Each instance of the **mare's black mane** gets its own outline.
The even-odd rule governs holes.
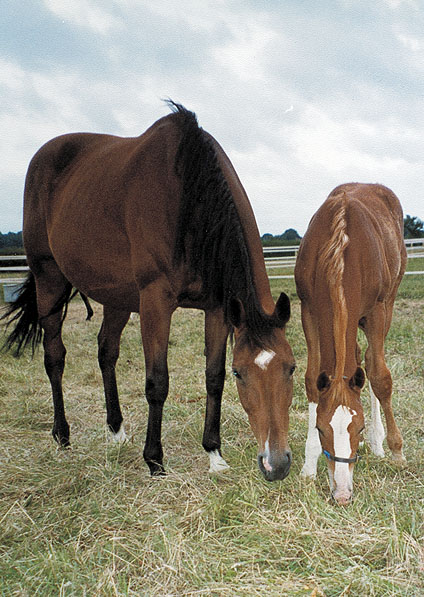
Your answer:
[[[222,306],[226,322],[230,324],[230,310],[232,301],[237,298],[243,306],[246,318],[246,326],[252,341],[260,346],[264,346],[264,339],[270,336],[277,323],[274,317],[266,315],[260,307],[256,292],[246,239],[230,188],[219,165],[218,157],[210,137],[198,124],[195,114],[187,110],[181,105],[168,101],[182,134],[176,157],[175,167],[177,175],[181,178],[183,189],[174,257],[176,263],[186,262],[194,274],[199,276],[202,281],[202,290],[203,296]],[[191,251],[186,250],[188,236]]]

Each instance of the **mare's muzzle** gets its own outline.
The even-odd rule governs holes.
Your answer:
[[[268,455],[263,453],[258,455],[258,466],[266,481],[270,481],[283,480],[289,474],[292,458],[290,449],[282,452],[272,452]]]

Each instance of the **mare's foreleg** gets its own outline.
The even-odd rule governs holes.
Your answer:
[[[220,423],[221,413],[221,403],[225,377],[226,347],[228,332],[228,328],[224,321],[222,310],[205,312],[205,342],[206,364],[206,386],[207,392],[205,421],[202,445],[209,455],[210,461],[209,472],[219,472],[228,469],[228,465],[221,455]]]
[[[103,313],[103,322],[98,337],[98,358],[103,380],[107,414],[107,425],[112,434],[113,440],[117,442],[124,442],[126,438],[119,401],[115,370],[116,363],[119,356],[119,350],[121,334],[130,316],[130,312],[126,311],[121,311],[105,306]]]
[[[146,379],[145,389],[149,410],[146,440],[143,455],[152,476],[164,474],[162,442],[161,438],[163,407],[168,393],[169,381],[167,361],[167,353],[171,318],[174,307],[169,298],[171,291],[165,288],[158,281],[151,284],[140,292],[140,322],[145,361]]]

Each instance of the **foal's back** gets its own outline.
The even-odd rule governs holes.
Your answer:
[[[312,218],[302,243],[297,266],[297,283],[300,296],[305,299],[316,296],[318,288],[325,279],[322,271],[326,263],[334,262],[338,249],[343,253],[344,270],[343,283],[347,290],[350,285],[355,294],[362,293],[362,301],[383,301],[393,295],[396,290],[404,271],[406,262],[406,252],[403,241],[403,215],[401,205],[395,194],[388,188],[378,184],[349,183],[336,187]],[[330,246],[327,256],[322,254],[323,247],[328,244],[334,231],[332,224],[339,217],[343,230],[341,235],[346,241],[342,247]],[[363,304],[361,310],[367,306]]]

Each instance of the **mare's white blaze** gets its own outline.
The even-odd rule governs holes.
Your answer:
[[[378,456],[384,457],[383,441],[385,437],[385,431],[381,420],[380,403],[378,399],[375,395],[372,388],[371,383],[369,384],[371,399],[371,420],[368,431],[367,438],[373,453]]]
[[[209,452],[210,464],[209,473],[217,473],[226,470],[230,468],[229,466],[220,454],[218,450],[213,451]]]
[[[112,440],[116,443],[125,443],[128,439],[127,435],[126,435],[123,423],[122,422],[120,428],[117,433],[115,433],[111,432]]]
[[[356,415],[356,411],[344,406],[339,405],[334,413],[330,425],[333,430],[334,452],[335,456],[343,458],[350,458],[351,452],[350,436],[348,429],[354,415]],[[348,463],[335,462],[334,471],[334,478],[332,479],[330,474],[330,485],[335,484],[336,495],[333,497],[350,497],[352,491],[353,469]]]
[[[275,356],[275,352],[271,350],[267,351],[268,350],[261,350],[255,359],[255,364],[259,367],[264,370],[266,370],[269,364]]]
[[[305,448],[305,461],[301,473],[302,476],[315,478],[317,471],[317,462],[322,450],[321,444],[318,431],[316,428],[316,419],[317,403],[309,402],[309,420],[308,433]]]

